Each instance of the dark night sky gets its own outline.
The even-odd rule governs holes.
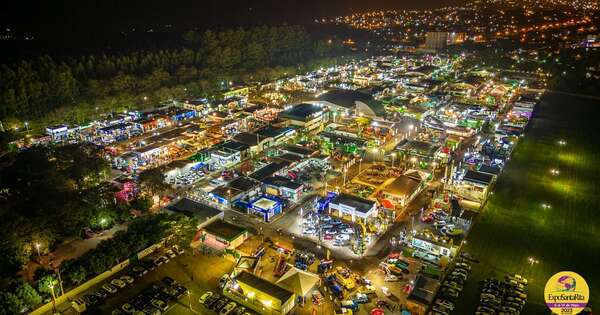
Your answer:
[[[134,40],[131,34],[127,39],[118,33],[134,28],[139,31],[167,24],[173,25],[173,31],[178,32],[196,27],[200,29],[245,25],[278,24],[285,22],[289,24],[310,24],[315,17],[331,16],[373,9],[408,8],[425,8],[438,7],[463,2],[464,0],[298,0],[291,1],[279,0],[148,0],[65,0],[59,1],[20,0],[6,2],[0,13],[0,25],[2,29],[10,27],[20,37],[26,33],[34,35],[36,39],[35,43],[2,43],[2,49],[15,50],[15,54],[25,54],[29,50],[49,49],[54,50],[59,49],[68,54],[71,49],[79,50],[87,48],[92,51],[100,47],[122,47],[123,43]],[[146,35],[136,35],[136,40]],[[152,40],[157,40],[156,35]]]
[[[22,0],[8,2],[0,14],[3,24],[16,24],[24,28],[65,28],[89,25],[93,27],[100,25],[109,28],[118,28],[130,24],[160,23],[209,25],[214,24],[224,25],[254,23],[260,23],[262,18],[270,22],[280,20],[288,20],[294,22],[324,15],[335,15],[360,10],[384,8],[416,8],[437,7],[459,2],[461,0],[420,0],[416,1],[400,0],[299,0],[292,1],[274,0],[179,0],[172,1],[158,0],[71,0],[55,1]]]

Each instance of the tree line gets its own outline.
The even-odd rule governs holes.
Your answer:
[[[147,93],[151,96],[159,89],[176,87],[192,95],[199,95],[220,89],[222,81],[232,79],[264,81],[272,77],[273,69],[288,68],[292,71],[299,65],[317,59],[342,54],[341,46],[330,44],[322,40],[314,40],[303,27],[285,25],[244,29],[240,28],[220,31],[206,31],[202,33],[191,31],[184,34],[186,47],[153,51],[139,51],[118,55],[99,54],[56,60],[46,55],[32,60],[25,60],[12,64],[0,65],[0,119],[5,121],[35,119],[62,108],[85,107],[93,112],[99,103],[125,103],[140,99],[134,97]]]

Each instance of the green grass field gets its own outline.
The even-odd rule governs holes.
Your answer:
[[[508,273],[518,273],[530,279],[528,303],[523,314],[549,314],[543,299],[543,289],[548,278],[556,272],[565,270],[577,272],[587,280],[591,293],[590,302],[600,301],[600,209],[600,103],[594,100],[558,94],[547,94],[539,105],[528,129],[498,181],[493,193],[467,239],[466,250],[478,258],[481,262],[473,266],[473,271],[454,314],[473,314],[478,301],[478,281],[491,276],[501,278]],[[540,263],[528,264],[529,257],[536,259]],[[559,169],[559,175],[552,175],[550,169]],[[561,147],[558,143],[562,139],[568,143]],[[550,204],[551,208],[544,208],[541,204]]]

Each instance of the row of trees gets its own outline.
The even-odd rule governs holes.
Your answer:
[[[114,204],[114,190],[104,183],[110,171],[110,165],[101,157],[102,151],[94,145],[68,145],[59,147],[48,147],[36,146],[4,159],[12,159],[8,165],[0,169],[0,231],[0,254],[5,258],[0,261],[1,274],[11,275],[30,259],[39,249],[42,254],[50,250],[56,242],[69,237],[79,236],[83,228],[88,227],[106,228],[113,223],[129,216],[129,208]]]
[[[220,81],[232,79],[264,80],[271,77],[272,69],[291,67],[293,69],[307,61],[342,53],[340,47],[321,41],[312,40],[306,30],[298,26],[265,26],[249,29],[236,29],[217,32],[207,31],[201,34],[192,30],[184,35],[189,47],[179,49],[152,51],[138,51],[121,55],[98,55],[58,60],[45,55],[33,60],[0,66],[0,119],[11,121],[11,117],[23,120],[38,118],[59,108],[81,106],[94,108],[100,99],[104,104],[107,98],[115,102],[125,99],[132,101],[133,96],[154,92],[160,88],[180,86],[180,90],[188,90],[185,85],[193,82],[191,88],[206,93],[221,88]]]

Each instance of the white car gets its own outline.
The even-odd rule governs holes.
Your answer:
[[[388,288],[384,286],[380,288],[382,289],[381,290],[384,295],[388,297],[391,296],[391,292],[390,292],[389,288]]]
[[[303,234],[314,234],[316,233],[316,229],[312,228],[308,228],[303,230]]]
[[[338,241],[346,241],[350,240],[350,235],[346,234],[339,234],[335,236],[335,239]]]

